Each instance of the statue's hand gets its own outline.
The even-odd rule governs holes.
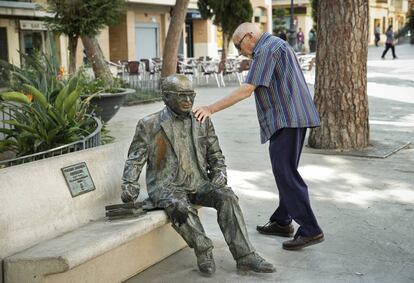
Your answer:
[[[213,185],[218,186],[216,187],[221,187],[227,185],[227,177],[225,173],[221,172],[218,173],[214,175],[213,176],[211,181]]]
[[[188,210],[186,206],[178,201],[177,202],[173,202],[172,204],[165,208],[170,216],[172,221],[175,225],[180,226],[186,222],[188,217]]]
[[[133,202],[137,199],[139,195],[140,189],[139,185],[137,184],[124,183],[121,187],[122,191],[121,196],[121,200],[125,203]]]

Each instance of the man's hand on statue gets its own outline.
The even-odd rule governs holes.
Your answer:
[[[125,203],[134,202],[138,197],[140,190],[139,185],[131,184],[122,184],[122,188],[121,186],[122,191],[121,196],[121,200]]]
[[[206,120],[206,118],[211,116],[212,114],[212,112],[208,106],[198,106],[193,109],[193,112],[196,119],[202,123]]]
[[[220,187],[227,185],[227,176],[222,172],[219,173],[214,175],[211,181],[215,186]]]

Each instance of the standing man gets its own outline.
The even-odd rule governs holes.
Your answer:
[[[243,23],[235,31],[232,39],[235,46],[242,55],[252,58],[252,63],[248,74],[245,83],[226,97],[208,106],[194,108],[195,117],[202,122],[211,115],[249,97],[254,91],[262,143],[269,141],[269,151],[273,172],[279,192],[279,205],[270,218],[269,222],[262,226],[257,226],[257,230],[261,233],[289,237],[293,236],[294,229],[291,223],[292,219],[300,225],[293,239],[283,243],[283,248],[289,250],[296,250],[324,241],[324,235],[318,224],[310,205],[307,186],[297,170],[307,128],[320,126],[320,120],[294,51],[286,42],[268,33],[262,33],[254,23]]]

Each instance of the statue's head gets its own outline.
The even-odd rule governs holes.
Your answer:
[[[169,108],[179,115],[186,115],[191,112],[194,100],[196,94],[193,88],[192,83],[185,75],[175,74],[167,77],[162,81],[161,88],[164,102]]]

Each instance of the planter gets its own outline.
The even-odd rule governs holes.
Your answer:
[[[135,93],[135,89],[119,89],[119,92],[113,93],[101,93],[91,99],[90,104],[91,106],[90,111],[92,112],[102,119],[103,122],[108,122],[118,111],[127,95]],[[85,98],[87,97],[82,97]]]
[[[94,121],[96,125],[96,129],[92,133],[80,140],[45,151],[36,153],[29,155],[18,157],[6,156],[12,159],[0,160],[0,168],[8,167],[43,159],[68,153],[90,148],[95,147],[101,145],[101,136],[102,124],[100,120],[94,117],[91,117]],[[10,154],[10,152],[7,153]]]

